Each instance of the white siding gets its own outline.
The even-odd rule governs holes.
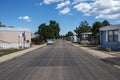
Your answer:
[[[77,42],[77,36],[74,36],[74,42]]]
[[[30,43],[2,43],[4,42],[0,43],[0,49],[5,49],[16,48],[20,48],[21,45],[21,48],[26,47],[30,47]]]
[[[100,28],[100,31],[104,31],[111,30],[115,30],[120,29],[120,25],[110,25],[108,26],[107,26]]]
[[[106,31],[106,42],[108,42],[108,31]]]
[[[120,43],[120,30],[118,30],[118,40]]]

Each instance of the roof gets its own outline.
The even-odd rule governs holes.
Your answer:
[[[116,25],[111,25],[100,28],[100,31],[104,31],[113,30],[119,30],[120,28],[120,24]]]
[[[30,32],[32,31],[28,28],[16,28],[4,27],[0,27],[0,31],[13,31],[17,32],[18,31],[23,31]]]
[[[81,33],[82,35],[86,34],[84,35],[88,34],[92,34],[92,32],[84,32],[86,33]]]

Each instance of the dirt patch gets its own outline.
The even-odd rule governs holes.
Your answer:
[[[96,50],[104,53],[118,57],[120,57],[120,51],[111,51],[109,52],[101,49],[99,45],[98,46],[94,45],[83,45],[85,46],[81,45],[82,47],[86,47],[92,49],[92,50]]]

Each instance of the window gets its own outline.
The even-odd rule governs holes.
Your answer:
[[[113,30],[109,31],[108,32],[108,41],[116,41],[117,43],[118,39],[118,31],[116,30],[111,31]]]
[[[118,30],[114,31],[114,41],[118,41],[118,31],[116,31]]]
[[[113,41],[113,31],[108,31],[108,41]]]
[[[82,34],[82,40],[88,40],[89,35],[87,34]]]

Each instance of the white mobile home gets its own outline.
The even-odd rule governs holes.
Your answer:
[[[69,40],[72,42],[79,42],[79,38],[75,35],[73,36],[69,36]]]
[[[30,47],[31,41],[31,30],[27,28],[15,28],[1,27],[0,30],[0,49],[6,49],[13,48],[17,48]]]
[[[87,32],[85,33],[81,33],[80,36],[80,42],[81,44],[85,43],[86,44],[90,44],[91,42],[91,37],[92,33],[91,32]]]

